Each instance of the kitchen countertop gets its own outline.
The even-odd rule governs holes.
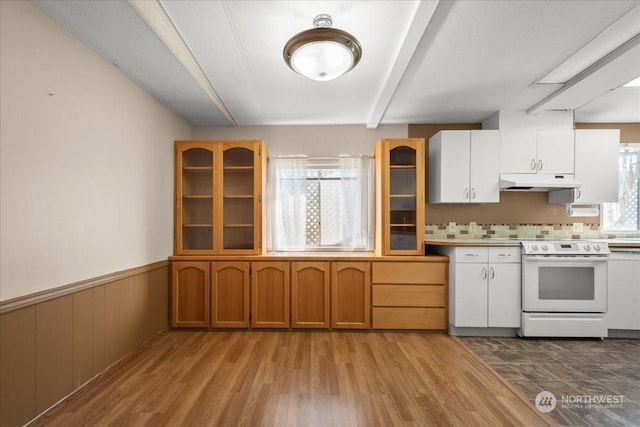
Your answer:
[[[512,246],[519,246],[521,241],[531,239],[490,238],[488,239],[431,239],[425,240],[425,245],[436,246],[485,246],[489,247]],[[586,240],[594,240],[606,242],[610,248],[640,248],[640,238],[618,238],[614,239],[583,239]],[[548,240],[555,240],[553,239],[545,239]]]

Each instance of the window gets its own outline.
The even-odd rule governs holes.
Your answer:
[[[640,203],[639,199],[640,187],[640,144],[622,144],[620,149],[619,162],[619,202],[615,203],[604,203],[602,207],[602,220],[601,222],[603,230],[615,232],[626,231],[640,231]]]
[[[373,250],[373,159],[369,156],[322,159],[310,159],[303,157],[280,157],[270,159],[269,174],[270,213],[269,218],[269,249],[275,251],[332,250],[350,251],[355,250]]]

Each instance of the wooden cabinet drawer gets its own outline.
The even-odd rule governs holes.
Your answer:
[[[374,307],[372,310],[372,325],[374,329],[416,329],[445,330],[446,326],[445,308],[403,308],[381,307]]]
[[[446,271],[447,267],[446,263],[420,262],[374,262],[372,268],[372,283],[379,283],[418,284],[444,284],[446,280]]]
[[[376,306],[415,307],[445,307],[445,287],[442,285],[402,285],[387,284],[383,285],[373,285],[372,305]]]

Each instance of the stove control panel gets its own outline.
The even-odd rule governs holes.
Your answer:
[[[560,241],[522,241],[523,254],[536,255],[579,255],[583,256],[590,255],[606,255],[610,253],[607,242],[569,240],[564,240]]]

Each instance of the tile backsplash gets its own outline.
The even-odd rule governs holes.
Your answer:
[[[425,228],[425,239],[478,239],[501,238],[516,238],[520,239],[535,238],[562,239],[605,239],[617,237],[614,235],[601,233],[599,224],[585,224],[581,223],[567,224],[511,224],[507,225],[501,224],[478,224],[474,222],[467,224],[457,224],[452,222],[447,224],[427,224]]]

